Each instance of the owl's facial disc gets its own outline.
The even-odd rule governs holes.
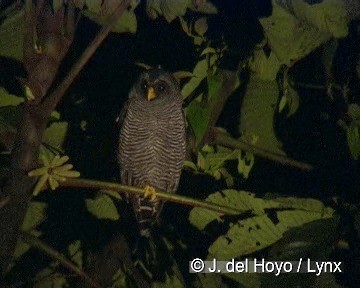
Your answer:
[[[164,81],[160,80],[156,80],[154,81],[149,83],[148,81],[144,81],[142,84],[142,88],[144,95],[148,101],[151,101],[157,98],[161,98],[161,97],[167,89],[167,85]]]

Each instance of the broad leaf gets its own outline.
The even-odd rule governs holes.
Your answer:
[[[108,219],[116,221],[120,218],[118,211],[113,201],[108,195],[104,194],[100,194],[94,199],[86,199],[86,206],[89,212],[99,219]]]

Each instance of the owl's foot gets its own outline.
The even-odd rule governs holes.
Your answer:
[[[147,184],[144,188],[144,197],[147,198],[147,197],[150,198],[151,201],[154,201],[156,198],[156,193],[155,188],[148,185]]]

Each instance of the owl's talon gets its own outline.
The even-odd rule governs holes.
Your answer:
[[[146,198],[150,198],[151,201],[154,201],[156,198],[156,192],[155,188],[148,185],[147,184],[144,188],[144,197]]]

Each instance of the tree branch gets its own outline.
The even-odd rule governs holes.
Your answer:
[[[27,172],[36,167],[42,138],[50,114],[56,107],[67,89],[92,55],[111,30],[121,15],[129,5],[129,0],[123,0],[110,18],[109,24],[104,26],[71,70],[69,74],[54,92],[48,97],[44,97],[54,78],[62,58],[67,52],[63,50],[69,48],[70,42],[52,41],[63,35],[58,33],[62,22],[57,22],[58,17],[62,16],[60,9],[56,15],[46,14],[44,9],[41,9],[43,1],[39,0],[38,6],[34,7],[31,0],[26,0],[25,8],[24,65],[29,75],[26,83],[28,87],[37,87],[42,89],[30,89],[35,99],[25,102],[22,118],[19,124],[12,153],[12,159],[9,180],[3,191],[0,191],[0,197],[9,197],[7,204],[0,209],[0,274],[7,274],[20,232],[20,227],[24,219],[27,208],[32,197],[32,192],[36,179],[27,176]],[[58,49],[51,49],[39,54],[33,49],[33,43],[34,25],[40,21],[36,16],[42,16],[41,20],[47,25],[37,25],[44,33],[44,40]],[[58,43],[65,44],[57,47]],[[35,13],[34,8],[39,15]]]
[[[243,141],[237,140],[231,137],[231,136],[216,128],[213,128],[211,132],[213,137],[212,144],[219,144],[219,145],[234,149],[241,149],[245,151],[253,153],[253,154],[262,158],[277,162],[283,165],[293,167],[302,170],[309,171],[314,168],[310,164],[297,161],[282,155],[274,153],[270,151],[265,150],[249,144]]]
[[[81,188],[101,190],[108,190],[115,191],[121,193],[127,193],[135,195],[144,195],[144,189],[131,186],[127,186],[116,183],[93,180],[74,178],[69,178],[64,182],[59,184],[62,187]],[[247,212],[233,208],[212,203],[195,199],[188,197],[161,191],[156,191],[156,195],[158,199],[166,200],[188,206],[195,207],[199,207],[213,211],[223,214],[232,215],[237,215],[242,213]]]
[[[123,0],[114,12],[110,17],[108,25],[102,27],[99,32],[83,53],[80,58],[77,62],[71,69],[67,76],[52,94],[44,100],[43,105],[44,110],[43,111],[49,114],[54,110],[66,91],[73,82],[75,78],[107,36],[109,34],[119,18],[128,7],[130,3],[130,0]]]
[[[35,248],[39,250],[58,262],[69,270],[77,275],[86,282],[91,286],[89,287],[98,288],[102,287],[97,283],[84,272],[73,263],[60,253],[42,241],[38,238],[27,232],[21,232],[20,237],[23,241]]]

